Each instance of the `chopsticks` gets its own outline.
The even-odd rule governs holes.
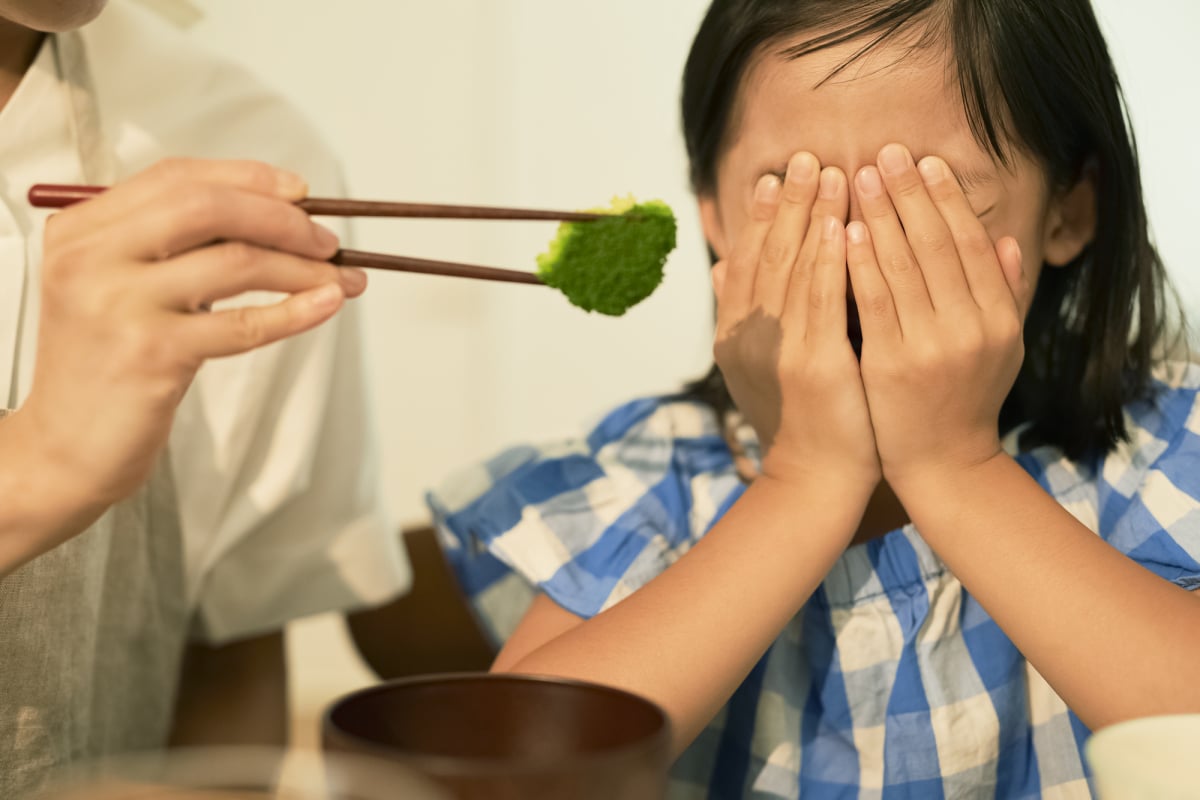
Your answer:
[[[377,201],[325,198],[307,198],[296,202],[297,206],[311,215],[496,220],[531,220],[585,222],[615,216],[610,214],[496,207]],[[534,273],[493,267],[432,260],[363,251],[342,249],[330,259],[332,263],[339,265],[509,282],[544,285]],[[30,188],[28,198],[31,205],[43,208],[63,208],[92,198],[105,191],[107,187],[78,185],[38,184]]]
[[[365,251],[341,249],[330,260],[333,264],[341,266],[352,266],[413,273],[471,278],[501,282],[545,285],[535,273],[487,266],[423,259]]]

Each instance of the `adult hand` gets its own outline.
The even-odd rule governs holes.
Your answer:
[[[55,214],[47,224],[42,272],[41,309],[36,367],[28,399],[11,420],[41,459],[38,466],[56,477],[61,497],[104,507],[132,493],[148,476],[168,437],[175,410],[201,364],[207,359],[245,352],[309,329],[332,317],[346,297],[361,294],[367,280],[361,271],[336,268],[327,261],[338,249],[338,239],[293,204],[307,193],[302,178],[258,162],[170,160],[161,163],[89,201]],[[255,290],[284,293],[284,298],[271,305],[210,311],[211,303]]]
[[[848,263],[863,333],[861,368],[884,477],[899,492],[906,480],[940,470],[970,468],[1001,452],[998,425],[1000,407],[1015,381],[1023,358],[1022,325],[1032,292],[1022,268],[1020,248],[1011,236],[994,243],[975,214],[946,163],[937,157],[927,157],[918,168],[907,148],[891,144],[881,151],[878,165],[862,169],[855,183],[865,221],[848,225]]]
[[[757,431],[763,450],[763,475],[786,481],[843,479],[862,484],[868,494],[878,481],[879,467],[859,367],[847,333],[845,219],[849,207],[846,176],[836,168],[821,169],[815,156],[802,152],[791,159],[784,181],[770,174],[759,181],[749,219],[727,262],[718,263],[713,272],[718,304],[715,356],[735,402]]]

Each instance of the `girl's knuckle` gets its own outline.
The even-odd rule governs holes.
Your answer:
[[[913,271],[915,265],[912,259],[906,254],[890,254],[884,261],[887,270],[893,274],[899,275],[903,275]]]
[[[890,217],[894,217],[895,213],[892,207],[886,202],[879,201],[868,203],[864,202],[862,208],[862,212],[865,219],[879,221],[886,220]]]
[[[947,359],[942,349],[937,343],[926,342],[916,348],[913,357],[914,364],[919,372],[926,373],[937,372]]]
[[[815,286],[810,290],[808,298],[809,306],[813,311],[820,312],[832,308],[833,304],[834,293],[824,288]]]
[[[871,319],[876,322],[882,322],[890,317],[892,306],[890,298],[886,294],[880,293],[874,293],[867,297],[866,308],[867,312]]]
[[[814,355],[809,369],[814,379],[825,385],[831,384],[839,377],[840,365],[834,354],[827,351],[823,351]]]
[[[950,251],[953,247],[952,241],[944,232],[924,232],[919,235],[918,240],[921,246],[930,253],[937,254],[941,254]]]
[[[954,338],[952,346],[949,350],[950,356],[958,363],[968,362],[978,357],[986,349],[986,340],[982,333],[977,331],[967,331],[961,333]]]
[[[993,324],[996,338],[1001,342],[1008,344],[1021,341],[1023,337],[1023,327],[1021,322],[1016,314],[1006,313],[998,316]]]
[[[915,197],[924,191],[924,183],[914,174],[909,174],[897,180],[891,191],[892,196],[897,199],[906,199]]]
[[[787,247],[783,242],[767,240],[763,245],[760,257],[760,261],[764,266],[773,267],[783,264],[788,251]]]
[[[977,256],[984,255],[990,252],[992,247],[990,239],[984,231],[977,229],[969,229],[967,230],[959,230],[954,233],[955,242],[960,251],[967,255]]]

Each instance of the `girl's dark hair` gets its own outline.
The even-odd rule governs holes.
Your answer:
[[[718,162],[736,125],[737,97],[753,59],[771,45],[787,46],[780,55],[793,58],[855,40],[864,43],[834,74],[884,42],[925,25],[921,44],[938,35],[950,46],[969,123],[978,142],[1002,164],[1010,164],[1014,149],[1025,152],[1046,170],[1052,189],[1065,189],[1090,176],[1097,186],[1097,225],[1094,240],[1070,266],[1044,269],[1025,327],[1026,359],[1001,413],[1002,432],[1028,421],[1021,445],[1053,444],[1075,458],[1107,452],[1126,435],[1122,406],[1150,395],[1156,350],[1166,334],[1169,283],[1149,236],[1133,133],[1128,127],[1118,80],[1090,0],[715,0],[701,25],[685,67],[682,97],[683,124],[693,189],[698,194],[715,194]],[[717,367],[689,387],[689,393],[709,403],[722,416],[734,406]],[[794,43],[805,32],[813,37]]]

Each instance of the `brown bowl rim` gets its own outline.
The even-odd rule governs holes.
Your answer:
[[[640,753],[669,748],[671,729],[670,718],[658,704],[636,693],[606,685],[582,680],[553,676],[479,672],[457,672],[392,679],[342,695],[328,705],[321,716],[321,746],[326,749],[330,732],[368,753],[404,763],[419,763],[432,774],[475,777],[487,774],[523,774],[548,771],[561,772],[576,764],[602,765],[606,762],[621,760]],[[642,741],[585,755],[536,759],[515,764],[502,758],[484,758],[466,759],[438,754],[416,754],[409,758],[397,757],[396,750],[348,732],[333,725],[332,716],[343,704],[377,693],[415,684],[459,683],[469,680],[481,680],[492,682],[536,683],[575,687],[601,692],[645,705],[662,721],[656,733]]]

